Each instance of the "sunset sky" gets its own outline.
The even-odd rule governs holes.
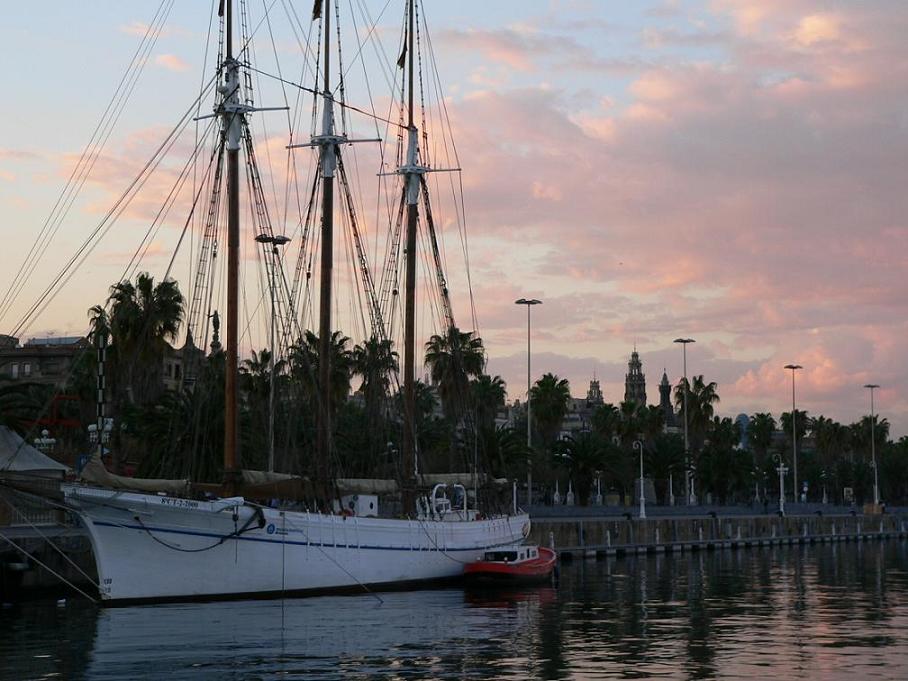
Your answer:
[[[851,423],[870,411],[865,382],[879,383],[877,410],[892,423],[892,436],[908,435],[908,89],[908,4],[901,0],[664,0],[512,0],[444,2],[424,2],[462,165],[475,304],[492,371],[507,380],[510,398],[523,398],[526,366],[526,315],[513,301],[526,295],[545,301],[533,310],[534,377],[548,370],[570,380],[574,396],[582,396],[595,372],[609,402],[621,401],[627,358],[636,343],[647,375],[649,400],[655,403],[663,367],[674,383],[681,373],[681,351],[672,339],[689,335],[688,371],[718,383],[720,415],[790,410],[791,386],[784,364],[798,362],[798,408]],[[4,124],[0,129],[0,295],[5,293],[159,5],[148,2],[6,3],[0,31],[0,63],[4,63]],[[210,5],[177,1],[141,78],[83,192],[12,309],[0,318],[0,334],[10,329],[121,191],[212,72],[203,63]],[[126,228],[100,244],[86,265],[23,336],[85,333],[87,307],[102,300],[134,250],[139,230]],[[249,0],[253,18],[272,6],[280,62],[298,80],[303,61],[289,27],[281,24],[284,1]],[[379,28],[393,53],[403,2],[394,0]],[[168,259],[153,254],[175,239],[176,215],[146,263],[162,273]],[[283,150],[279,117],[267,140],[273,150]],[[279,91],[264,90],[262,104],[281,104]],[[375,17],[383,11],[385,0],[365,0]],[[293,3],[301,17],[312,10],[309,1]],[[461,295],[456,301],[463,321],[469,314]],[[134,228],[144,219],[139,211],[127,217]],[[385,87],[377,71],[373,86]]]

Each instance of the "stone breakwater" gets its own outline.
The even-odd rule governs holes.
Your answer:
[[[826,542],[880,540],[905,537],[908,532],[908,519],[895,515],[849,515],[775,516],[741,516],[665,517],[642,519],[633,516],[620,518],[534,518],[529,541],[544,546],[553,546],[564,558],[646,553],[729,549],[786,544],[809,544]]]

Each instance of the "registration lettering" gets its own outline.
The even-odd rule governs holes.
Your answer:
[[[173,507],[197,509],[199,506],[199,502],[191,500],[162,497],[160,500],[163,505]]]

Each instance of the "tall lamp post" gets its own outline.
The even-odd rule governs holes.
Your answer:
[[[878,384],[867,384],[863,387],[870,390],[871,410],[871,442],[872,464],[874,472],[874,504],[878,506],[880,502],[877,463],[875,455],[875,420],[874,397],[874,390],[880,387]]]
[[[516,305],[525,305],[527,310],[527,395],[526,399],[527,409],[527,504],[529,507],[532,503],[532,475],[531,456],[532,434],[531,405],[531,308],[542,303],[540,300],[522,298],[515,301]]]
[[[692,491],[690,464],[689,447],[688,420],[688,396],[689,388],[687,376],[686,361],[686,348],[687,344],[697,342],[693,339],[689,338],[677,338],[672,342],[682,344],[684,389],[683,396],[684,426],[685,479],[685,495],[687,505],[692,505]]]
[[[290,238],[283,235],[270,235],[262,233],[255,237],[256,242],[270,245],[273,258],[269,283],[271,302],[270,347],[270,359],[269,420],[268,435],[269,439],[268,462],[268,471],[273,473],[275,465],[274,436],[275,369],[276,346],[275,335],[276,299],[276,289],[275,272],[277,268],[279,248],[289,243]]]
[[[791,371],[792,379],[792,435],[793,457],[793,486],[794,492],[793,501],[798,503],[799,497],[798,481],[797,448],[797,435],[796,418],[795,395],[795,372],[803,368],[800,364],[787,364],[784,368]]]
[[[633,448],[639,450],[640,474],[640,478],[639,493],[640,497],[639,502],[639,518],[646,519],[645,496],[643,461],[643,442],[639,440],[635,440],[633,443]]]

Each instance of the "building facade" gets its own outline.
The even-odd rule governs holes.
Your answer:
[[[0,336],[0,379],[50,385],[61,388],[66,385],[76,361],[90,347],[85,337],[56,337],[32,338],[23,345],[19,344],[19,339],[11,336]]]

